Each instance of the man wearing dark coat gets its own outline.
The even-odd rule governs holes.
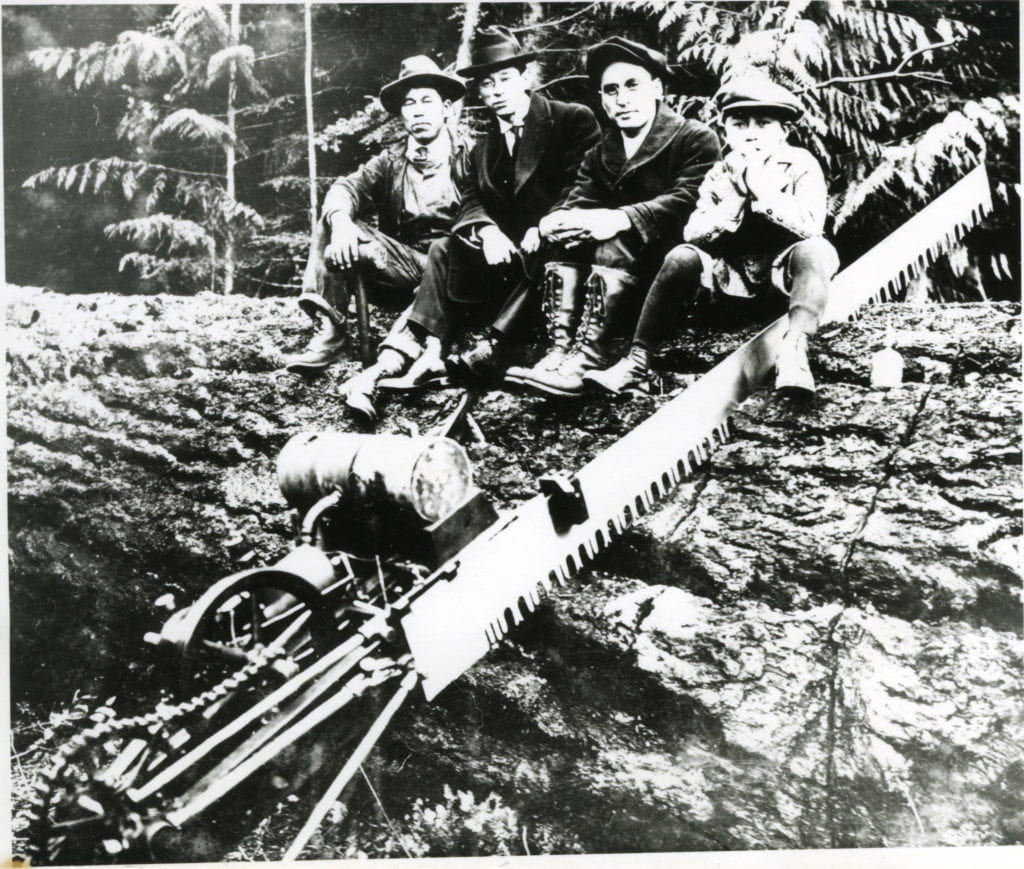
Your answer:
[[[491,324],[488,335],[474,349],[453,361],[461,374],[480,375],[492,368],[498,342],[526,321],[537,301],[531,287],[542,274],[543,258],[538,221],[565,197],[585,152],[599,139],[599,128],[592,111],[581,105],[550,100],[530,91],[525,66],[538,55],[524,49],[506,28],[496,27],[481,31],[475,39],[470,65],[457,72],[472,79],[490,116],[487,131],[472,150],[462,202],[450,239],[436,246],[416,295],[402,332],[409,351],[403,360],[391,353],[351,380],[344,388],[348,407],[372,420],[376,386],[411,387],[444,372],[436,361],[414,351],[430,337],[447,343],[467,314]],[[405,379],[384,381],[388,377],[406,371]]]
[[[431,243],[449,235],[461,202],[460,189],[468,172],[471,142],[449,130],[451,105],[465,93],[460,79],[442,72],[430,57],[418,56],[403,60],[398,78],[383,87],[379,95],[384,108],[401,119],[408,136],[367,162],[356,171],[335,181],[325,196],[320,221],[311,249],[298,305],[320,324],[306,348],[286,361],[287,369],[297,372],[321,370],[344,357],[347,341],[344,325],[348,298],[347,280],[355,268],[361,270],[375,303],[398,308],[406,306],[423,275]],[[365,219],[374,211],[378,217],[376,228]]]
[[[669,77],[665,56],[637,42],[617,36],[587,50],[586,72],[600,91],[603,107],[613,125],[587,154],[569,194],[539,222],[541,236],[562,248],[561,262],[549,262],[544,303],[553,344],[545,357],[532,368],[510,368],[506,379],[549,393],[574,395],[584,390],[583,373],[608,365],[607,346],[613,331],[631,327],[630,316],[643,301],[643,289],[655,274],[665,254],[682,240],[683,230],[697,200],[699,185],[720,154],[718,138],[705,124],[682,118],[664,104],[663,82]]]

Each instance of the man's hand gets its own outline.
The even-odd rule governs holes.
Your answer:
[[[527,230],[522,239],[520,245],[520,249],[526,254],[533,254],[539,249],[541,242],[541,235],[538,227],[532,227]]]
[[[587,241],[604,241],[628,230],[632,224],[626,212],[616,209],[568,209],[555,212],[542,218],[539,225],[542,234],[554,241],[570,245]]]
[[[478,232],[485,261],[490,265],[495,265],[511,262],[517,251],[515,244],[494,224],[483,226]]]
[[[787,186],[788,178],[776,162],[769,163],[765,161],[751,161],[745,173],[746,185],[753,199],[761,199],[776,196]]]
[[[359,247],[361,237],[359,229],[351,219],[335,217],[332,223],[330,240],[324,251],[324,260],[327,265],[344,270],[349,269],[360,260]]]

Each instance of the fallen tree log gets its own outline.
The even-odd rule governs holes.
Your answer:
[[[533,852],[1009,843],[1024,837],[1021,694],[1019,309],[1013,305],[891,306],[824,334],[818,342],[819,396],[803,409],[759,392],[736,414],[733,439],[567,591],[558,593],[504,645],[434,703],[403,717],[383,750],[381,772],[390,809],[415,824],[414,803],[440,800],[443,785],[499,795],[535,837]],[[14,696],[20,707],[65,703],[75,689],[98,698],[142,691],[141,641],[156,597],[170,587],[186,602],[219,575],[284,554],[291,528],[271,473],[276,452],[296,430],[349,427],[335,389],[355,363],[306,382],[280,370],[281,354],[300,343],[305,323],[286,301],[217,297],[67,297],[8,287],[8,453]],[[469,445],[480,485],[505,507],[533,495],[539,472],[577,467],[653,410],[665,395],[624,403],[595,398],[575,403],[492,392],[475,413],[488,442]],[[666,392],[720,356],[736,336],[688,333],[667,354]],[[382,428],[431,427],[455,401],[442,391],[387,405]],[[866,361],[890,331],[907,363],[907,384],[888,393],[870,389]],[[324,857],[399,846],[357,827],[324,834]],[[420,825],[405,844],[436,855],[487,849],[467,839],[430,839]]]

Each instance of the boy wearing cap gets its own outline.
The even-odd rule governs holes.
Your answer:
[[[325,196],[318,233],[312,244],[299,304],[320,325],[306,349],[285,362],[289,371],[318,371],[343,358],[346,340],[343,328],[348,298],[344,278],[355,268],[360,268],[376,301],[398,307],[406,303],[423,277],[431,244],[449,234],[461,201],[459,189],[468,171],[471,144],[448,128],[452,103],[464,95],[464,86],[458,78],[444,73],[429,57],[419,56],[404,60],[398,79],[384,86],[379,97],[385,109],[400,118],[408,137],[333,184]],[[372,209],[377,212],[379,228],[374,228],[363,219]]]
[[[621,328],[642,299],[641,288],[654,275],[665,253],[677,243],[696,201],[701,180],[720,155],[718,137],[704,124],[682,118],[664,104],[664,82],[669,76],[667,61],[662,54],[632,40],[616,36],[588,50],[586,68],[591,81],[599,87],[603,109],[614,125],[586,156],[568,196],[539,222],[541,236],[565,250],[562,261],[548,263],[543,303],[553,344],[547,355],[531,368],[509,368],[506,379],[550,394],[574,395],[584,391],[583,373],[608,364],[608,343],[614,329]]]
[[[789,326],[776,360],[776,388],[791,393],[813,394],[815,387],[807,360],[807,340],[816,330],[826,304],[830,279],[839,267],[837,253],[822,236],[827,209],[827,189],[820,165],[808,151],[787,144],[789,125],[804,111],[798,98],[787,89],[761,77],[747,77],[723,87],[716,96],[722,117],[728,154],[712,168],[701,187],[699,201],[683,232],[688,244],[678,246],[668,255],[646,298],[629,355],[608,370],[589,373],[586,379],[614,393],[646,391],[650,356],[664,338],[682,301],[694,301],[702,290],[733,304],[786,302]]]

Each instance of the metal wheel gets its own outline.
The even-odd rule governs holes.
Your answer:
[[[225,578],[214,585],[185,612],[183,620],[176,630],[181,644],[181,688],[188,693],[215,680],[250,661],[255,653],[271,651],[279,655],[275,666],[284,677],[313,661],[337,642],[335,617],[319,590],[297,574],[271,568],[247,571]]]

